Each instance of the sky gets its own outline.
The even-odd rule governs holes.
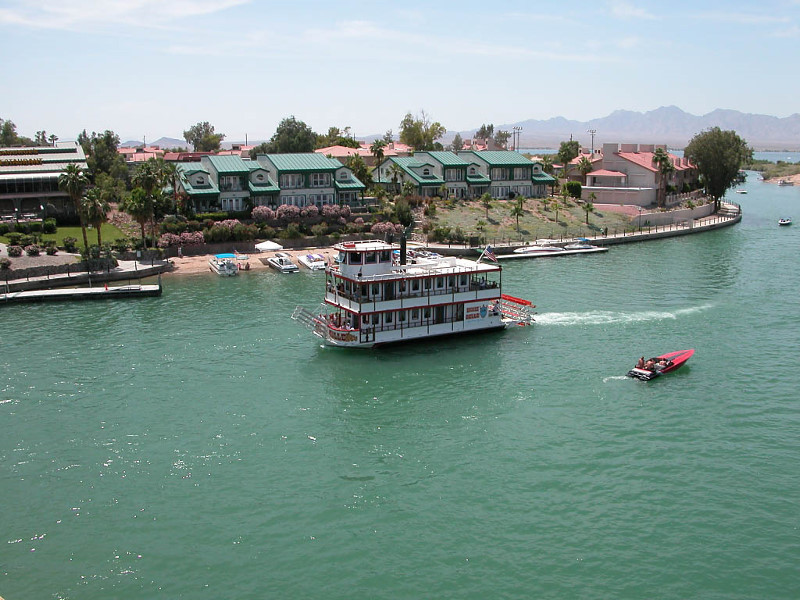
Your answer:
[[[800,0],[658,2],[618,0],[587,2],[475,1],[229,0],[0,0],[0,117],[15,122],[18,134],[33,137],[41,128],[67,141],[82,131],[114,130],[123,141],[183,136],[183,131],[206,120],[229,141],[269,140],[281,120],[293,115],[320,134],[335,126],[362,137],[395,132],[406,113],[440,122],[448,131],[466,131],[487,123],[499,125],[560,116],[581,121],[604,117],[618,109],[644,112],[671,105],[698,116],[719,108],[784,117],[798,112],[800,81],[794,69],[800,52]]]

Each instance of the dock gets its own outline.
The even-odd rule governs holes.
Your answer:
[[[40,302],[74,300],[88,300],[111,299],[145,297],[153,297],[162,295],[162,287],[160,282],[156,284],[111,286],[78,288],[65,288],[9,292],[0,294],[0,304],[5,303]]]

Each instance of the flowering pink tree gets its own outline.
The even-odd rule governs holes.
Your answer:
[[[257,206],[253,208],[251,214],[251,218],[255,221],[261,223],[274,220],[276,217],[275,211],[270,208],[266,206]]]

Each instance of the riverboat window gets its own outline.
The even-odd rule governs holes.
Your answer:
[[[352,252],[354,253],[349,253],[349,264],[355,265],[362,264],[362,254],[357,252]]]
[[[372,284],[372,295],[376,297],[378,296],[380,292],[380,288],[379,284],[375,283],[376,284]]]
[[[400,280],[398,283],[398,287],[400,292],[403,293],[406,291],[406,281],[404,280]]]
[[[411,290],[414,292],[419,292],[420,288],[420,284],[419,279],[413,279],[411,282]]]
[[[375,251],[365,252],[365,261],[364,259],[365,264],[372,264],[376,263],[376,253]]]
[[[443,288],[444,286],[444,278],[442,277],[437,277],[436,280],[436,288],[439,289]]]
[[[465,287],[466,287],[467,283],[467,276],[466,274],[462,274],[461,276],[460,274],[459,282],[460,286]]]
[[[451,288],[455,288],[455,276],[449,276],[448,279],[448,286]]]
[[[380,317],[380,313],[373,313],[372,316],[372,324],[376,325],[379,323]]]
[[[365,298],[369,297],[368,296],[368,286],[365,284],[364,283],[361,287],[361,295]]]
[[[419,318],[419,309],[413,309],[411,312],[411,316],[412,320],[418,320]]]
[[[402,323],[406,321],[407,315],[407,311],[399,311],[398,314],[398,321]]]
[[[362,317],[362,324],[367,325],[369,322],[369,315],[365,314]]]
[[[431,313],[431,312],[430,308],[426,308],[424,309],[423,310],[423,318],[427,320],[428,319],[430,319]]]
[[[380,256],[380,262],[385,263],[387,263],[391,262],[391,252],[389,251],[381,251]]]
[[[425,280],[424,278],[424,289],[426,290],[430,290],[431,288],[431,280],[430,278],[426,278]]]
[[[384,313],[384,322],[387,324],[391,324],[393,321],[393,313],[391,312],[388,312]]]
[[[345,252],[341,251],[340,251],[336,258],[336,262],[339,263],[346,263],[347,258],[347,254]]]

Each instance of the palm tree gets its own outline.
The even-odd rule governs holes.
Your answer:
[[[480,197],[481,204],[485,209],[487,222],[489,218],[489,210],[492,206],[491,202],[492,198],[490,194],[487,192]]]
[[[584,209],[586,213],[586,224],[589,225],[589,213],[594,211],[594,207],[593,203],[587,201],[584,205]]]
[[[378,167],[383,162],[384,156],[384,147],[388,144],[383,140],[378,138],[370,147],[370,151],[373,155],[375,159],[375,166]]]
[[[147,247],[146,241],[145,226],[150,220],[153,213],[153,207],[152,196],[148,195],[142,187],[138,187],[133,189],[128,197],[124,199],[120,205],[120,209],[128,214],[140,225],[143,248]]]
[[[394,162],[393,161],[389,168],[389,172],[392,181],[395,186],[395,193],[398,194],[400,189],[398,183],[398,182],[403,180],[404,170],[401,166]]]
[[[132,183],[142,189],[148,197],[147,205],[149,209],[149,219],[155,221],[155,209],[156,193],[163,186],[163,182],[165,175],[165,171],[159,164],[156,159],[151,158],[139,165],[132,178]],[[155,225],[153,222],[153,231],[155,231]],[[143,230],[143,241],[145,237]],[[146,247],[146,240],[143,245]]]
[[[69,163],[59,176],[58,181],[59,188],[68,194],[80,219],[84,243],[84,247],[88,250],[88,240],[84,215],[82,209],[82,199],[86,188],[89,182],[82,169],[74,163]]]
[[[55,146],[55,142],[59,139],[55,134],[51,134],[48,138],[49,141],[52,146]]]
[[[102,224],[106,222],[110,208],[108,202],[103,198],[99,188],[93,188],[88,191],[82,202],[82,209],[86,222],[90,224],[96,229],[98,246],[102,246],[101,231]]]
[[[553,200],[552,207],[555,212],[555,223],[558,224],[558,213],[560,206],[557,200],[554,198]]]
[[[653,154],[652,163],[656,168],[659,176],[658,181],[658,189],[657,206],[660,208],[665,206],[666,202],[666,187],[668,176],[674,172],[675,168],[671,158],[667,152],[662,148],[657,148]]]
[[[590,160],[586,156],[582,156],[578,162],[577,167],[582,176],[583,180],[583,185],[586,185],[587,175],[593,170],[593,166]]]
[[[516,223],[517,233],[520,234],[519,222],[519,218],[524,215],[523,202],[523,198],[519,197],[511,208],[510,215],[516,218]]]

